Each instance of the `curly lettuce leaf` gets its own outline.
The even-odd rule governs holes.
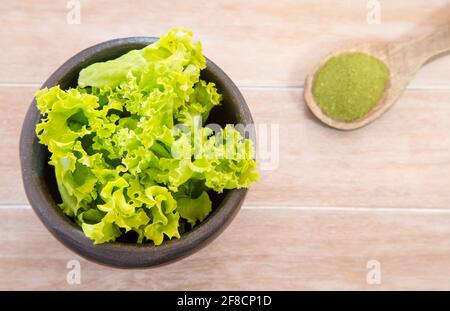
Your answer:
[[[190,223],[192,227],[196,225],[197,222],[201,222],[209,215],[212,210],[212,203],[207,192],[203,191],[200,196],[194,198],[187,195],[181,195],[177,197],[178,210],[181,217],[185,219]]]

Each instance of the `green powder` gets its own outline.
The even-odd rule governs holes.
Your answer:
[[[387,66],[379,60],[373,57],[363,53],[346,53],[329,59],[325,64],[318,72],[315,78],[313,88],[313,93],[317,102],[324,113],[335,120],[344,121],[351,121],[359,119],[371,111],[374,106],[378,103],[383,94],[388,79],[389,73]]]

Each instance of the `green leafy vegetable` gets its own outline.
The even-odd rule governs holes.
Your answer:
[[[174,28],[158,41],[140,50],[134,50],[114,60],[94,64],[82,70],[79,76],[78,87],[62,91],[59,86],[40,90],[36,94],[38,108],[43,116],[36,128],[36,133],[41,143],[47,146],[51,153],[50,164],[54,167],[58,187],[62,200],[61,209],[78,223],[86,235],[96,243],[112,242],[126,232],[135,231],[138,243],[148,240],[159,246],[166,239],[179,238],[182,222],[189,223],[191,227],[205,220],[212,210],[212,203],[208,193],[212,191],[220,193],[224,190],[247,187],[258,178],[252,143],[230,125],[215,133],[204,124],[211,110],[220,103],[222,98],[213,83],[200,80],[200,72],[207,65],[199,42],[192,42],[192,32],[181,28]]]

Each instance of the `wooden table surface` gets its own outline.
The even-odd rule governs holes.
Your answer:
[[[450,0],[380,0],[381,18],[379,24],[367,23],[373,0],[324,1],[310,0],[143,1],[81,0],[80,24],[68,24],[68,0],[22,1],[0,1],[0,109],[0,149],[3,153],[0,165],[0,289],[143,289],[174,290],[225,289],[319,290],[332,289],[450,289],[450,56],[431,62],[422,69],[393,109],[372,125],[354,132],[340,132],[320,125],[306,108],[302,98],[303,82],[307,72],[322,56],[342,45],[368,40],[397,40],[425,34],[450,18]],[[279,164],[276,169],[262,172],[261,181],[252,187],[242,210],[230,227],[213,243],[197,253],[175,264],[148,270],[118,270],[90,263],[65,248],[48,233],[29,207],[21,181],[18,151],[18,143],[21,124],[34,93],[48,76],[68,58],[86,47],[113,38],[132,36],[158,36],[176,24],[191,29],[203,43],[204,53],[221,67],[239,86],[250,107],[256,123],[279,124]],[[81,284],[69,285],[66,280],[67,262],[74,259],[81,262]],[[379,263],[380,282],[368,282],[374,263]]]

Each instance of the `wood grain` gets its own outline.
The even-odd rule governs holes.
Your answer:
[[[157,36],[164,33],[171,27],[177,25],[190,28],[204,44],[204,52],[228,73],[240,85],[302,85],[307,71],[325,55],[340,46],[363,41],[404,39],[428,32],[448,18],[449,4],[447,0],[410,0],[381,1],[381,24],[367,24],[367,0],[350,0],[337,3],[331,0],[287,0],[273,1],[269,0],[183,1],[154,1],[142,0],[129,2],[116,0],[81,1],[81,25],[71,25],[67,23],[67,1],[41,0],[38,4],[31,0],[5,1],[0,2],[1,22],[9,26],[0,28],[0,49],[2,53],[0,60],[0,82],[22,83],[27,82],[41,83],[53,71],[72,55],[91,45],[114,38],[132,36]],[[424,68],[413,82],[412,87],[426,87],[430,86],[449,87],[450,77],[449,71],[450,59],[446,58],[435,62]]]
[[[323,211],[315,209],[285,210],[272,209],[258,210],[251,209],[242,211],[230,227],[220,238],[196,254],[172,265],[148,270],[118,270],[97,265],[80,258],[66,249],[50,235],[30,209],[18,209],[0,208],[0,242],[2,246],[0,257],[0,290],[19,289],[37,290],[59,289],[82,290],[211,290],[286,290],[383,289],[450,289],[450,260],[450,239],[450,212],[400,212],[363,212],[355,210],[329,210]],[[81,262],[81,285],[68,285],[66,281],[67,262],[73,259]],[[381,265],[381,285],[369,285],[366,281],[368,260],[377,260]]]
[[[271,205],[383,207],[399,207],[446,208],[450,206],[450,193],[447,188],[450,171],[450,90],[408,90],[393,109],[376,122],[365,128],[354,132],[342,133],[320,125],[303,104],[302,89],[244,88],[243,92],[257,124],[278,124],[280,141],[278,154],[279,164],[276,170],[262,172],[262,180],[253,186],[246,201],[249,205]],[[16,87],[12,88],[0,88],[0,102],[8,103],[0,117],[0,150],[5,151],[0,167],[0,204],[25,204],[26,200],[21,184],[18,154],[18,139],[23,116],[33,96],[34,88]]]
[[[0,115],[0,149],[2,153],[0,164],[0,192],[0,204],[22,204],[26,202],[26,198],[23,188],[20,172],[19,147],[20,131],[26,112],[33,98],[36,88],[24,87],[0,87],[0,107],[2,112]]]

